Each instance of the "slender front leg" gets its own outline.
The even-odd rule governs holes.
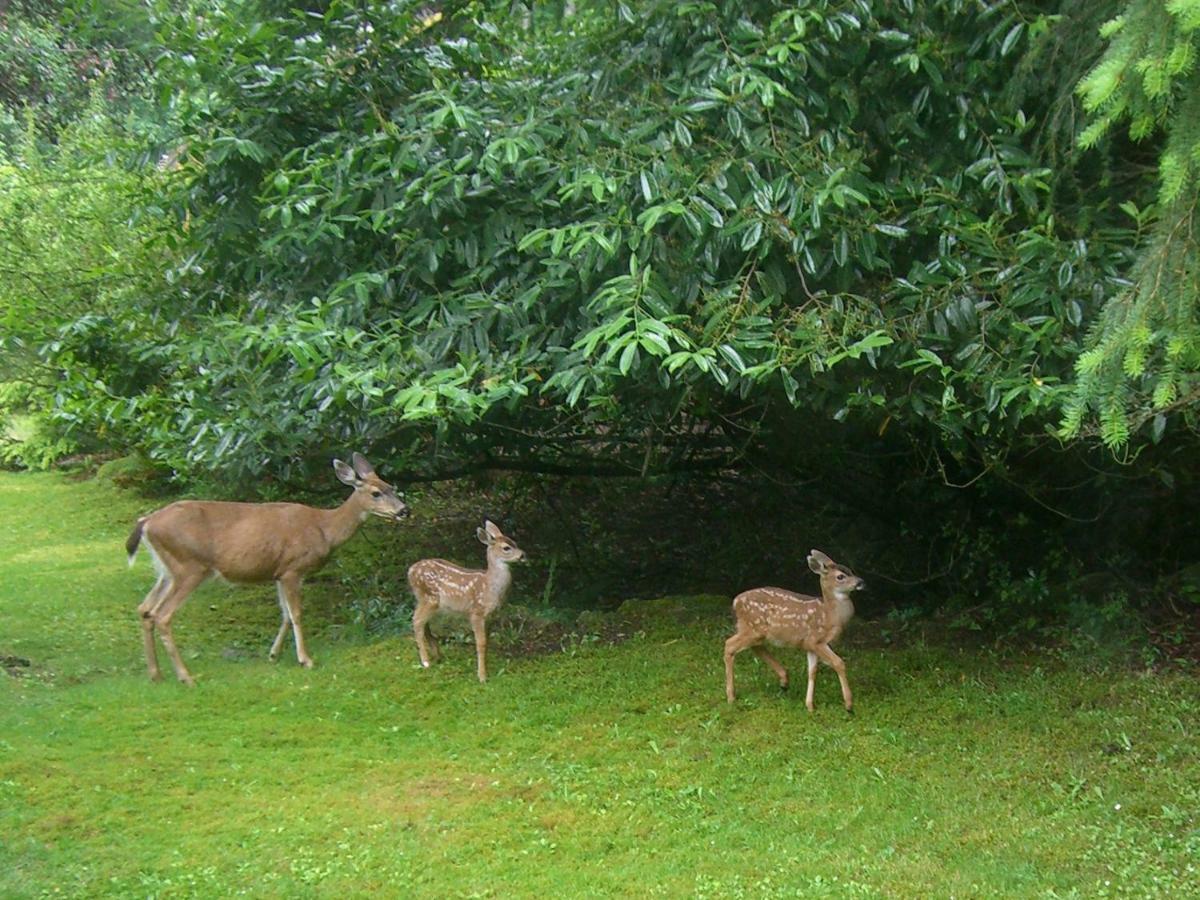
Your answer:
[[[313,662],[306,651],[301,622],[301,587],[302,579],[296,575],[288,574],[277,580],[277,585],[286,606],[286,615],[290,622],[295,641],[298,662],[305,668],[312,668]],[[285,632],[286,628],[281,626],[281,632]]]
[[[484,615],[476,613],[471,615],[470,619],[474,634],[477,653],[477,672],[479,681],[484,684],[487,679],[486,656],[487,648],[486,619]]]
[[[827,645],[820,645],[814,649],[820,658],[833,668],[839,677],[845,707],[848,712],[852,711],[852,696],[846,673],[846,667],[844,661]]]

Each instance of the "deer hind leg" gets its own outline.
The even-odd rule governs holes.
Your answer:
[[[138,608],[143,635],[144,649],[150,679],[157,681],[162,677],[158,662],[154,633],[153,613],[171,586],[171,580],[166,571],[161,571],[155,584]]]
[[[271,646],[269,653],[269,659],[273,662],[277,660],[285,638],[292,624],[287,602],[282,586],[279,582],[276,582],[278,601],[281,613],[281,625],[276,637]]]
[[[486,683],[487,679],[486,659],[487,647],[486,616],[478,613],[471,615],[470,620],[474,634],[477,654],[477,673],[480,683]]]
[[[431,660],[427,640],[432,638],[432,634],[429,628],[428,623],[436,611],[437,607],[418,595],[413,617],[414,638],[417,644],[421,665],[425,668],[430,668]]]
[[[815,648],[815,653],[837,673],[840,683],[845,707],[848,712],[852,711],[852,695],[846,674],[846,667],[844,661],[827,645],[820,645]]]
[[[807,667],[808,675],[806,697],[806,707],[811,712],[814,708],[815,678],[819,662],[818,654],[810,650],[807,654]]]
[[[424,635],[427,647],[433,661],[437,662],[441,660],[440,646],[431,628],[431,625],[427,622],[424,627]]]
[[[752,648],[758,657],[768,664],[775,673],[779,681],[781,689],[786,690],[789,685],[789,677],[786,668],[776,659],[772,655],[768,653],[765,647],[758,645]]]
[[[750,631],[744,631],[739,627],[738,631],[725,642],[724,657],[726,673],[726,689],[727,701],[731,703],[735,702],[734,677],[734,658],[739,653],[758,643],[759,638]]]
[[[152,609],[145,613],[149,618],[171,660],[178,679],[188,686],[194,686],[194,680],[188,671],[173,639],[171,624],[174,615],[183,604],[194,589],[206,579],[208,572],[201,570],[177,574],[171,581],[170,585]]]
[[[290,623],[294,637],[298,662],[305,668],[312,668],[313,662],[306,649],[301,623],[301,589],[302,579],[295,575],[286,575],[276,581],[282,609],[285,618],[272,649],[273,654],[277,654],[283,638]]]

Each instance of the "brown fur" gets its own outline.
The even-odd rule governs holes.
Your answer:
[[[350,538],[369,514],[395,520],[407,515],[407,508],[389,485],[377,476],[367,460],[357,453],[352,456],[353,468],[336,459],[333,464],[340,480],[355,489],[348,499],[336,509],[320,509],[296,503],[247,503],[190,500],[173,503],[139,520],[126,543],[131,563],[140,543],[146,542],[156,560],[160,578],[139,607],[143,629],[144,646],[150,678],[160,679],[154,636],[157,631],[181,682],[195,684],[173,642],[171,619],[198,585],[215,575],[236,583],[276,582],[283,622],[269,654],[275,660],[289,628],[294,632],[298,661],[307,668],[313,664],[305,649],[301,624],[301,579],[324,563],[334,549]]]
[[[469,570],[442,559],[427,559],[416,562],[408,569],[408,582],[417,602],[413,617],[414,633],[422,666],[429,667],[431,660],[440,658],[440,651],[429,624],[435,614],[445,612],[467,617],[473,629],[477,653],[477,674],[481,683],[487,680],[486,659],[487,643],[486,620],[504,600],[512,582],[508,564],[523,559],[526,555],[490,521],[485,521],[484,528],[477,529],[477,538],[487,546],[487,570]]]
[[[753,589],[738,595],[732,602],[737,631],[725,643],[726,690],[728,702],[734,702],[734,657],[742,651],[750,648],[775,671],[782,688],[788,687],[788,671],[760,645],[766,643],[806,650],[808,657],[808,683],[805,706],[812,711],[816,669],[820,660],[835,669],[839,677],[846,709],[852,710],[852,697],[843,661],[829,647],[839,636],[855,611],[849,593],[864,586],[863,580],[819,551],[813,549],[808,558],[809,567],[820,576],[822,596],[818,598],[772,587]]]

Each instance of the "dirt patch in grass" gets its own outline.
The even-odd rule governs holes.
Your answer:
[[[508,658],[536,658],[564,652],[582,646],[615,646],[628,641],[639,629],[635,623],[620,615],[585,612],[574,617],[558,618],[545,617],[528,608],[515,605],[504,607],[488,623],[489,647]],[[473,644],[473,638],[464,620],[446,618],[433,623],[433,631],[439,642]]]
[[[16,677],[26,676],[32,674],[34,669],[32,661],[26,658],[14,655],[8,655],[0,654],[0,666],[8,675]]]
[[[524,615],[513,623],[505,622],[495,635],[497,644],[507,656],[520,658],[525,657],[537,657],[562,652],[572,647],[587,644],[607,646],[618,645],[627,641],[636,629],[615,617],[596,617],[585,622],[568,623],[542,620],[529,621]]]
[[[365,787],[355,795],[354,801],[356,808],[371,815],[377,814],[414,823],[426,819],[437,811],[437,815],[445,815],[456,811],[461,812],[481,803],[493,800],[498,796],[498,792],[488,779],[478,773],[470,772],[414,775],[406,770],[398,770],[376,772]]]
[[[1200,605],[1196,605],[1193,609],[1177,611],[1176,615],[1148,628],[1150,640],[1154,647],[1165,659],[1178,662],[1200,663]]]

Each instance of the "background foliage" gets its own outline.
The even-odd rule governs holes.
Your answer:
[[[498,471],[637,478],[632,503],[745,504],[749,529],[761,498],[777,500],[773,524],[801,509],[820,513],[797,541],[831,533],[891,577],[897,595],[1034,619],[1081,578],[1106,572],[1099,598],[1148,593],[1165,605],[1189,596],[1180,579],[1198,551],[1186,525],[1195,498],[1195,330],[1196,2],[1103,2],[688,2],[507,4],[133,0],[112,7],[73,2],[46,16],[14,5],[2,26],[19,39],[0,61],[6,116],[4,216],[25,221],[26,245],[3,236],[6,407],[32,409],[45,435],[41,459],[77,448],[138,449],[180,478],[292,492],[347,446],[362,447],[412,481]],[[87,191],[42,191],[43,171],[94,185]],[[24,263],[30,244],[58,267]]]

